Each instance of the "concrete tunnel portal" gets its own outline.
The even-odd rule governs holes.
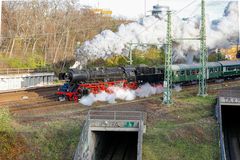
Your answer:
[[[143,133],[145,132],[146,126],[144,125],[145,119],[145,114],[141,112],[129,111],[89,111],[87,119],[84,126],[81,134],[79,143],[73,160],[142,160],[142,149]]]
[[[138,132],[128,132],[104,131],[94,131],[92,133],[95,138],[97,142],[94,147],[94,159],[103,160],[136,160],[137,158],[138,135]]]
[[[240,87],[235,87],[237,88],[233,88],[226,90],[222,90],[219,95],[218,104],[216,110],[217,108],[217,112],[218,121],[220,125],[220,138],[221,156],[221,160],[236,160],[240,159]]]
[[[228,105],[230,106],[222,106],[222,123],[224,139],[225,148],[226,158],[228,160],[235,160],[240,159],[240,115],[240,106],[232,106]]]

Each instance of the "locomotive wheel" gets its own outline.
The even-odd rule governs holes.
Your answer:
[[[74,102],[78,102],[78,97],[79,96],[75,95],[73,96]]]

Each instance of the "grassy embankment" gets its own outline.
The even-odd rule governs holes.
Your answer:
[[[32,159],[44,159],[55,160],[60,159],[69,160],[73,158],[76,147],[79,139],[81,122],[82,121],[69,119],[64,120],[52,121],[48,121],[28,123],[27,125],[22,124],[18,124],[12,117],[7,108],[0,110],[0,159],[10,159],[8,160],[19,159],[29,160]]]
[[[174,97],[174,104],[169,108],[162,106],[160,100],[153,100],[159,103],[159,106],[156,112],[160,113],[159,117],[148,123],[147,132],[144,136],[143,151],[143,160],[203,160],[218,159],[219,154],[218,147],[218,136],[217,125],[214,116],[215,95],[204,98],[198,97],[193,97],[187,94],[180,92],[178,98]],[[18,120],[11,117],[7,109],[1,110],[0,119],[0,142],[0,159],[65,159],[72,159],[79,139],[80,131],[80,127],[82,122],[82,118],[74,118],[70,117],[52,120],[36,120],[32,122],[17,123]]]
[[[215,96],[211,96],[203,98],[201,97],[193,97],[190,95],[188,96],[174,99],[174,103],[171,107],[167,108],[166,115],[160,120],[148,126],[147,132],[144,136],[143,151],[143,159],[152,160],[206,160],[219,159],[218,142],[218,127],[215,119],[214,118],[214,114]]]

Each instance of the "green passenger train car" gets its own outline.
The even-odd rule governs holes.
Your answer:
[[[240,61],[222,61],[218,62],[211,62],[207,63],[207,71],[206,76],[208,80],[213,79],[223,79],[240,76]],[[199,64],[190,64],[192,65],[184,64],[179,64],[177,65],[172,65],[173,75],[173,83],[186,83],[191,82],[198,81],[199,77],[199,71],[201,67],[201,65]]]
[[[240,61],[219,61],[219,62],[222,66],[222,78],[228,78],[240,76]]]

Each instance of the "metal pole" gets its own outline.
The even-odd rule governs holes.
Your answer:
[[[201,5],[201,29],[200,33],[201,37],[200,56],[200,60],[201,66],[199,74],[199,91],[198,95],[201,96],[207,96],[207,85],[206,81],[207,77],[207,64],[206,64],[208,60],[207,54],[206,37],[206,32],[205,15],[205,2],[206,1],[202,0]]]
[[[144,14],[146,18],[146,0],[144,0]]]
[[[171,11],[167,11],[167,15],[168,19],[167,24],[167,45],[165,57],[165,66],[164,83],[164,89],[163,100],[163,104],[164,104],[168,105],[172,103],[172,39],[171,18]]]
[[[0,0],[0,44],[2,40],[2,0]]]
[[[132,52],[132,45],[130,43],[130,47],[129,58],[130,65],[134,64],[133,63]]]

